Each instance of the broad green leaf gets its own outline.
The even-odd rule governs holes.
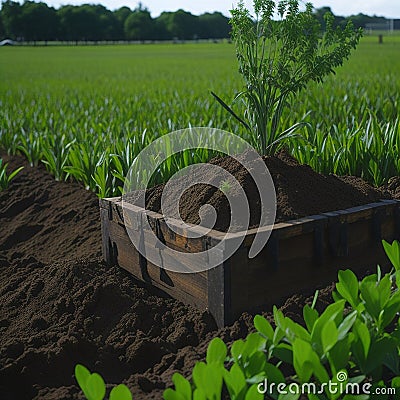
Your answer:
[[[78,363],[75,367],[75,376],[78,383],[78,384],[82,390],[86,397],[88,397],[87,384],[89,378],[91,374],[89,370],[84,366]]]
[[[172,380],[175,386],[175,391],[182,395],[183,399],[187,400],[191,400],[192,395],[192,391],[191,386],[189,381],[185,379],[182,375],[178,373],[174,373]]]
[[[206,395],[201,389],[198,388],[194,390],[193,396],[193,400],[208,400],[207,396]]]
[[[205,372],[206,368],[207,370],[207,365],[203,362],[197,362],[194,367],[192,373],[192,377],[195,384],[197,388],[201,388],[204,386],[202,385],[206,383]]]
[[[255,384],[256,385],[252,385],[247,392],[245,398],[245,400],[263,400],[264,398],[263,394],[259,392],[257,385]]]
[[[339,325],[338,330],[338,339],[339,341],[343,339],[348,333],[357,319],[358,313],[357,311],[353,311],[353,312],[346,316],[342,323]]]
[[[223,377],[227,388],[231,398],[236,398],[245,392],[247,387],[246,380],[242,371],[238,364],[234,364],[230,370],[231,371],[223,370]]]
[[[359,302],[358,296],[359,284],[358,280],[356,276],[350,269],[342,271],[344,270],[339,271],[338,276],[339,281],[336,285],[336,288],[339,294],[345,299],[346,299],[353,308],[356,308]]]
[[[205,392],[209,398],[214,399],[212,398],[218,399],[221,395],[223,383],[223,372],[224,368],[218,364],[207,365],[205,377],[206,377],[206,382],[204,383],[205,387]]]
[[[303,316],[304,320],[306,323],[307,328],[309,332],[312,332],[313,327],[319,315],[317,311],[309,306],[310,305],[305,305],[303,309]]]
[[[243,350],[245,346],[245,344],[244,340],[240,339],[234,342],[231,348],[231,352],[233,359],[237,362],[241,359],[243,354]]]
[[[329,356],[328,358],[332,373],[335,374],[342,369],[346,369],[351,354],[350,350],[351,346],[351,340],[349,335],[343,339],[337,342],[329,352]]]
[[[388,337],[384,337],[379,340],[371,342],[370,351],[369,351],[364,373],[369,374],[377,368],[381,367],[384,362],[385,358],[394,352],[398,352],[396,344],[394,340]],[[389,365],[391,365],[390,356],[388,360]]]
[[[386,254],[394,267],[396,271],[400,270],[400,244],[398,241],[394,241],[390,244],[384,240],[382,240],[383,246],[385,250]]]
[[[380,302],[380,296],[375,283],[371,282],[362,282],[360,287],[361,295],[364,301],[367,312],[376,320],[378,320],[381,311]]]
[[[266,357],[264,353],[260,351],[258,351],[254,353],[247,359],[246,363],[245,372],[246,378],[251,378],[255,376],[264,375],[263,372],[265,368],[266,362]]]
[[[395,274],[396,284],[397,288],[400,289],[400,269],[398,270],[397,270]]]
[[[296,372],[301,382],[308,382],[312,376],[313,370],[312,360],[313,355],[313,351],[309,343],[300,339],[296,339],[293,344],[293,364]]]
[[[286,321],[282,311],[278,310],[279,309],[275,306],[274,305],[273,310],[274,320],[276,325],[281,331],[286,332]]]
[[[219,337],[212,339],[208,346],[207,352],[206,359],[207,364],[223,364],[226,358],[227,354],[227,348],[225,344]]]
[[[353,328],[353,333],[354,333],[356,337],[356,341],[357,341],[361,344],[362,354],[362,358],[365,359],[367,358],[370,349],[371,341],[371,337],[368,328],[364,323],[357,320],[355,321]]]
[[[280,329],[281,328],[277,327],[274,332],[273,343],[276,347],[278,345],[285,336],[285,332]]]
[[[264,351],[266,343],[266,339],[257,333],[250,333],[245,340],[245,344],[242,350],[243,357],[249,357],[256,352],[260,351]]]
[[[397,291],[390,299],[387,303],[384,308],[379,315],[378,322],[379,327],[382,329],[386,328],[389,324],[391,324],[393,320],[400,311],[400,291]]]
[[[306,341],[311,341],[311,337],[308,331],[300,325],[293,321],[289,318],[285,318],[286,331],[285,332],[288,339],[292,342],[296,337]]]
[[[331,320],[330,319],[322,329],[321,334],[321,340],[324,353],[327,354],[332,347],[337,343],[338,339],[338,331],[335,323]]]
[[[178,393],[172,389],[171,388],[167,388],[163,393],[163,399],[166,400],[187,400],[179,393]]]
[[[129,389],[126,385],[122,384],[120,384],[112,389],[110,393],[110,397],[109,400],[132,400],[132,395]],[[187,399],[190,400],[190,399],[191,398]]]
[[[254,325],[258,332],[262,334],[267,338],[273,341],[274,331],[271,325],[266,319],[266,318],[260,315],[256,315],[254,318]]]
[[[322,330],[329,321],[333,321],[337,322],[343,318],[343,312],[344,308],[345,300],[340,300],[340,301],[332,304],[328,306],[315,323],[311,334],[312,342],[316,344],[322,352]]]
[[[282,361],[288,364],[293,364],[293,356],[292,345],[283,342],[273,348],[272,355]]]
[[[308,342],[300,339],[296,339],[293,344],[293,364],[296,372],[301,382],[304,383],[309,382],[311,376],[314,374],[320,382],[326,382],[330,379],[325,369],[322,365],[318,356]]]
[[[270,363],[266,363],[264,367],[264,368],[268,382],[280,383],[285,382],[285,379],[283,374],[280,369],[276,366]]]
[[[383,277],[378,284],[368,281],[363,280],[360,286],[361,295],[365,303],[365,307],[369,314],[377,321],[379,320],[379,316],[382,310],[385,306],[389,300],[390,296],[391,288],[390,276],[388,274]]]
[[[106,389],[104,381],[102,377],[97,373],[92,373],[89,378],[88,378],[86,383],[87,385],[87,390],[90,397],[90,400],[103,400],[106,393]]]
[[[400,388],[400,376],[397,376],[393,378],[391,382],[392,387]]]
[[[195,366],[192,374],[193,380],[197,388],[201,390],[205,396],[212,399],[218,397],[221,393],[223,381],[223,367],[218,364],[212,364],[208,365],[203,362],[198,362]]]

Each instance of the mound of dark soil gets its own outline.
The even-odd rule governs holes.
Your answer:
[[[285,151],[281,151],[276,157],[262,157],[271,175],[275,186],[277,208],[276,222],[280,222],[326,212],[349,208],[374,202],[391,197],[388,193],[372,187],[360,178],[352,177],[340,177],[333,175],[320,175],[307,165],[301,165]],[[185,222],[193,224],[200,224],[199,210],[203,204],[210,204],[217,212],[217,219],[214,230],[227,231],[230,223],[230,208],[228,200],[218,184],[213,182],[214,186],[205,184],[198,184],[191,186],[191,182],[196,181],[207,173],[204,168],[200,168],[193,174],[181,177],[175,180],[172,190],[178,193],[183,192],[179,205],[179,211],[182,218]],[[232,174],[244,190],[249,203],[250,215],[249,228],[259,227],[260,215],[260,197],[255,183],[250,174],[239,161],[246,157],[251,169],[253,160],[248,159],[248,152],[238,157],[238,161],[229,157],[215,158],[209,163],[222,168]],[[165,199],[163,213],[161,207],[161,198],[165,185],[159,185],[146,190],[146,208],[168,216],[168,210],[174,208],[175,202],[173,197]],[[124,200],[135,204],[142,192],[138,191],[124,195]],[[240,230],[244,230],[249,227],[236,227]],[[202,215],[206,220],[208,215]],[[219,179],[216,175],[215,182]]]
[[[197,345],[216,327],[209,314],[199,312],[154,290],[147,290],[129,274],[117,267],[109,268],[100,259],[101,245],[98,198],[75,183],[56,182],[43,168],[31,168],[20,158],[3,157],[4,161],[10,161],[10,170],[22,164],[26,167],[16,178],[9,189],[0,193],[0,380],[1,399],[69,399],[82,398],[73,378],[74,365],[80,362],[101,373],[108,383],[118,383],[128,379],[136,398],[161,398],[163,389],[171,380],[171,374],[177,369],[191,368],[194,362],[186,361],[185,350],[177,356],[178,350]]]
[[[55,182],[42,167],[31,168],[19,157],[2,157],[13,168],[23,164],[25,168],[6,191],[0,193],[0,396],[6,400],[23,400],[28,399],[67,400],[83,398],[74,380],[73,370],[76,363],[83,363],[90,369],[100,372],[108,384],[125,382],[131,388],[135,399],[161,399],[164,388],[171,384],[171,375],[177,371],[188,377],[196,361],[204,357],[208,341],[217,334],[228,343],[244,336],[251,330],[252,316],[245,313],[231,326],[216,332],[213,320],[207,313],[202,313],[140,283],[121,268],[106,266],[100,259],[101,240],[97,197],[74,183]],[[349,186],[349,182],[335,177],[322,177],[315,174],[307,167],[300,167],[292,160],[282,156],[271,163],[270,170],[279,171],[276,180],[281,207],[280,215],[293,217],[303,214],[307,211],[296,204],[306,205],[301,196],[293,192],[285,192],[283,188],[301,179],[301,169],[308,177],[304,184],[314,197],[313,189],[326,180],[334,182],[341,190]],[[287,300],[282,309],[288,315],[299,321],[303,305],[312,299],[305,294],[299,294]],[[381,195],[361,182],[350,178],[355,200],[373,201]],[[321,310],[330,299],[331,288],[322,289],[317,305]],[[344,197],[340,190],[328,192],[334,197]],[[290,178],[289,170],[293,170],[298,178]],[[334,199],[328,205],[337,208]],[[340,207],[346,207],[348,203],[342,202]]]
[[[383,186],[384,189],[391,194],[393,198],[400,200],[400,177],[398,176],[399,177],[394,177],[389,180],[387,184]]]
[[[3,161],[9,164],[10,171],[22,165],[24,169],[19,173],[9,189],[0,193],[0,214],[1,220],[0,243],[0,253],[7,252],[13,260],[27,254],[42,262],[81,258],[90,255],[101,256],[101,237],[98,204],[98,199],[94,194],[82,189],[79,184],[57,182],[45,170],[43,166],[33,168],[23,159],[19,157],[10,159],[3,155]]]

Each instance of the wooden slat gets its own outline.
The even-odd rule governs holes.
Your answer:
[[[168,279],[161,279],[160,274],[160,268],[148,262],[147,263],[147,272],[152,284],[185,303],[193,305],[203,310],[208,306],[207,301],[207,290],[206,273],[187,274],[168,271],[164,272]],[[139,253],[131,242],[124,228],[112,221],[109,227],[110,240],[116,247],[116,260],[119,265],[133,274],[137,278],[143,281],[146,281],[142,275],[139,259]]]
[[[170,219],[166,221],[162,215],[133,206],[128,206],[133,218],[125,219],[120,198],[100,200],[104,257],[109,264],[114,261],[140,279],[147,281],[182,301],[211,312],[219,326],[229,324],[245,310],[255,310],[267,304],[271,305],[292,294],[302,292],[310,292],[335,280],[339,269],[351,268],[355,271],[375,270],[377,263],[383,265],[388,262],[381,245],[381,238],[390,241],[400,238],[400,201],[390,200],[304,218],[248,231],[228,234],[211,230],[202,238],[187,238],[188,229],[194,229],[203,234],[208,231],[201,227],[189,227],[176,220]],[[225,238],[228,249],[230,242],[244,237],[242,245],[231,258],[216,268],[192,275],[161,270],[141,256],[129,239],[125,225],[130,229],[135,229],[135,219],[144,214],[152,228],[167,246],[182,253],[181,262],[189,265],[189,254],[202,251],[217,244]],[[265,232],[272,229],[272,233],[267,245],[255,259],[248,259],[248,251],[258,231]],[[152,245],[152,241],[144,235],[143,245],[145,249]]]

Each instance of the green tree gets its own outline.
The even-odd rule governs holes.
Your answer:
[[[206,13],[199,16],[199,25],[200,37],[204,39],[210,39],[208,38],[216,39],[229,38],[230,32],[229,18],[225,17],[222,13],[218,12],[211,13]]]
[[[129,15],[125,20],[124,29],[126,38],[130,40],[137,40],[141,41],[153,39],[154,37],[153,26],[154,28],[154,22],[151,16],[149,11],[146,9],[137,9]]]
[[[114,15],[116,22],[116,38],[117,40],[121,40],[125,39],[124,25],[126,20],[130,15],[133,11],[128,7],[124,6],[114,11]]]
[[[116,17],[113,12],[112,12],[102,5],[91,5],[91,12],[95,15],[94,22],[93,31],[91,35],[92,40],[113,40],[117,39],[118,33],[118,21]]]
[[[174,38],[177,38],[183,40],[190,40],[199,37],[200,31],[199,21],[199,17],[193,15],[189,12],[180,9],[173,13],[172,12],[167,28]]]
[[[22,37],[22,26],[21,22],[22,6],[17,2],[8,0],[2,3],[1,14],[1,18],[3,23],[5,34],[8,37],[12,39],[17,39]]]
[[[58,16],[59,14],[63,41],[64,40],[72,40],[78,43],[78,41],[99,40],[100,38],[99,34],[100,30],[99,18],[96,14],[94,7],[88,4],[80,6],[72,6],[70,5],[61,7],[58,11]]]
[[[333,22],[333,26],[338,27],[336,26],[345,25],[345,18],[343,17],[334,15],[330,7],[323,7],[315,9],[314,14],[317,20],[321,26],[324,31],[326,28],[325,16],[327,13],[331,14],[334,18]]]
[[[22,33],[25,40],[35,42],[39,40],[45,40],[43,41],[53,40],[56,38],[58,23],[58,18],[55,9],[47,6],[47,4],[40,2],[39,4],[32,1],[27,1],[22,5],[21,12],[22,10],[20,18]]]
[[[173,39],[173,34],[169,28],[171,26],[172,16],[173,12],[162,12],[159,17],[158,17],[154,20],[155,32],[155,38],[161,40],[169,40]]]
[[[0,11],[0,40],[2,40],[6,35],[5,29],[2,19],[2,15]]]
[[[379,23],[379,24],[387,22],[386,18],[382,17],[372,16],[364,15],[366,14],[359,13],[359,14],[348,17],[347,20],[351,20],[355,27],[360,28],[365,28],[366,24],[369,23]]]

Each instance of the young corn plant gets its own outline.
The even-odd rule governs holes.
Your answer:
[[[28,133],[25,132],[23,128],[21,128],[21,133],[19,137],[20,143],[16,148],[25,155],[28,161],[32,167],[37,166],[42,158],[43,152],[43,137],[37,132],[31,131]]]
[[[86,141],[87,142],[76,143],[71,147],[68,153],[68,160],[64,168],[67,173],[79,182],[82,182],[86,189],[96,191],[97,189],[96,183],[93,176],[98,165],[99,158],[101,160],[102,149],[104,145],[99,140],[93,143]]]
[[[354,30],[351,21],[342,29],[333,27],[333,15],[329,13],[325,14],[326,27],[324,32],[313,13],[313,7],[310,3],[306,4],[305,10],[300,10],[299,0],[284,0],[276,2],[272,0],[254,0],[255,19],[241,0],[236,8],[231,11],[232,38],[235,44],[240,73],[244,79],[245,87],[235,98],[234,102],[243,102],[245,109],[244,116],[240,117],[218,96],[212,93],[219,103],[247,128],[250,134],[252,144],[263,154],[274,154],[284,140],[294,140],[296,130],[305,125],[304,121],[297,123],[283,131],[280,129],[282,114],[285,108],[296,106],[297,94],[306,87],[309,82],[314,81],[320,83],[349,57],[352,50],[356,48],[361,36],[361,30]]]
[[[0,161],[0,190],[4,190],[8,188],[10,183],[15,177],[23,168],[24,167],[20,167],[15,170],[9,174],[8,175],[7,170],[8,164],[3,164],[3,160],[1,158]]]
[[[45,144],[43,148],[43,158],[42,162],[46,165],[47,170],[53,175],[57,181],[61,181],[67,179],[69,175],[66,170],[66,166],[68,161],[68,155],[71,147],[75,142],[75,140],[69,141],[68,140],[65,135],[60,136],[54,135],[46,139]]]

